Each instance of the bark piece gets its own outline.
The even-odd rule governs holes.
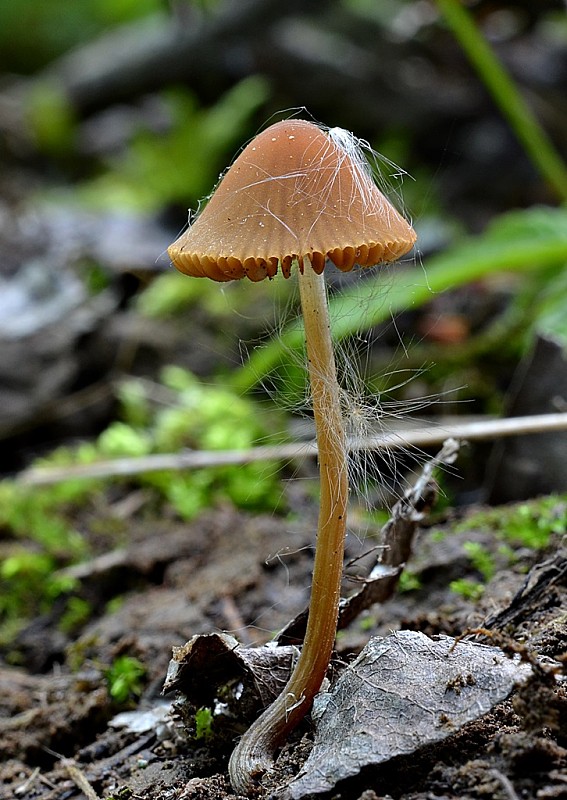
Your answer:
[[[516,629],[528,619],[536,614],[541,615],[545,597],[550,598],[553,587],[566,582],[567,578],[567,551],[562,549],[550,558],[533,566],[526,577],[525,581],[505,608],[487,618],[483,627],[489,629],[509,632]]]

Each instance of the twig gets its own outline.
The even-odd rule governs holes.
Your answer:
[[[404,567],[411,554],[413,541],[419,523],[431,510],[437,499],[438,489],[432,474],[439,466],[453,464],[458,455],[459,443],[454,439],[448,439],[435,457],[425,464],[417,481],[394,506],[389,519],[382,528],[380,544],[381,553],[379,558],[360,591],[341,602],[338,629],[344,629],[363,611],[376,603],[383,603],[393,595]]]
[[[69,776],[78,789],[80,789],[87,798],[87,800],[100,800],[99,795],[94,790],[85,776],[72,760],[64,760],[63,765]]]
[[[25,781],[15,788],[14,793],[17,797],[24,796],[29,796],[28,793],[36,779],[39,777],[40,768],[36,767],[26,779]]]
[[[95,791],[86,777],[76,763],[74,759],[65,757],[43,744],[42,749],[57,759],[63,769],[79,790],[86,796],[87,800],[100,800],[99,796]],[[46,783],[54,790],[57,786],[44,775],[40,775],[41,780]]]
[[[435,503],[437,496],[437,486],[432,474],[439,466],[453,464],[459,452],[459,443],[454,439],[448,439],[438,454],[425,464],[417,481],[394,506],[389,519],[381,530],[380,556],[375,566],[364,580],[362,588],[348,598],[343,598],[340,603],[337,629],[341,630],[347,627],[361,612],[377,603],[383,603],[393,595],[404,567],[410,556],[414,537],[419,523],[429,512]],[[279,644],[301,643],[303,637],[308,609],[305,609],[283,628],[278,634],[276,639]]]
[[[501,785],[509,800],[519,800],[519,797],[515,790],[513,785],[509,778],[497,769],[491,769],[490,772],[493,776]]]
[[[22,485],[33,486],[56,484],[66,480],[118,477],[128,477],[146,473],[168,470],[176,471],[230,465],[240,465],[261,461],[278,461],[317,456],[317,447],[314,441],[265,446],[233,451],[186,451],[179,453],[157,454],[136,458],[122,458],[66,467],[33,467],[20,473],[17,479]],[[434,426],[406,431],[393,431],[380,435],[348,441],[350,452],[368,450],[392,450],[437,445],[449,438],[464,440],[484,440],[545,432],[567,430],[567,412],[500,419],[483,419],[478,421]]]

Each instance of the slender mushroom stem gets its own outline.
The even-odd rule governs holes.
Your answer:
[[[272,765],[275,750],[309,710],[326,674],[335,641],[342,574],[348,491],[346,439],[342,420],[339,391],[331,335],[324,276],[314,271],[309,260],[305,258],[298,278],[303,318],[319,458],[320,480],[320,506],[309,615],[304,643],[296,666],[285,689],[245,733],[231,756],[229,767],[230,780],[236,792],[245,795]]]

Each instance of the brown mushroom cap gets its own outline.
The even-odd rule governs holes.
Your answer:
[[[299,120],[287,120],[272,125],[253,139],[229,168],[205,207],[188,230],[169,247],[168,252],[175,267],[186,274],[225,281],[247,277],[254,281],[275,276],[279,265],[285,277],[289,277],[292,260],[297,259],[301,269],[306,256],[317,273],[322,272],[327,257],[341,270],[348,271],[356,264],[364,267],[395,260],[409,251],[416,239],[413,229],[381,193],[370,176],[364,161],[357,154],[311,122]]]

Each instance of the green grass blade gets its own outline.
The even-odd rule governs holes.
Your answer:
[[[550,266],[567,262],[567,211],[563,209],[534,208],[527,211],[513,212],[502,217],[482,236],[471,238],[448,251],[433,257],[424,265],[417,264],[411,268],[395,267],[383,272],[379,270],[362,282],[334,297],[329,303],[334,337],[339,340],[374,326],[404,310],[417,308],[439,293],[479,279],[498,271],[534,272]],[[303,345],[303,332],[301,320],[297,319],[285,328],[278,337],[253,352],[246,364],[234,373],[232,383],[237,390],[244,391],[251,389],[280,364],[287,350],[300,350]]]
[[[435,0],[446,22],[451,29],[487,89],[506,118],[533,163],[547,182],[554,190],[562,201],[567,201],[567,168],[565,164],[514,83],[476,26],[470,13],[460,0]]]

